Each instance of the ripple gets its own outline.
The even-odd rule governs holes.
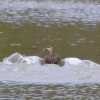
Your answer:
[[[20,100],[25,99],[29,99],[33,100],[33,99],[37,100],[35,99],[42,100],[47,100],[49,98],[53,100],[57,99],[66,100],[66,99],[69,100],[79,99],[86,100],[84,99],[95,100],[99,100],[99,94],[100,88],[99,90],[100,84],[85,84],[77,85],[71,84],[73,85],[65,84],[60,85],[56,84],[57,85],[51,84],[46,84],[48,85],[42,84],[43,85],[39,84],[40,85],[36,84],[21,84],[17,83],[17,84],[13,82],[13,84],[4,83],[0,83],[0,98],[3,99],[8,99],[12,100],[16,99]]]
[[[79,22],[86,24],[90,23],[94,25],[93,26],[100,22],[100,4],[96,1],[91,1],[84,2],[80,0],[80,2],[76,0],[67,1],[63,1],[61,2],[60,0],[56,1],[52,1],[52,0],[47,1],[45,0],[40,2],[38,1],[30,1],[32,0],[26,1],[17,0],[19,1],[5,0],[4,0],[1,2],[0,9],[0,22],[13,23],[21,24],[26,23],[37,23],[37,26],[41,26],[44,25],[44,27],[50,27],[51,24],[56,24],[60,26],[65,25],[63,26],[67,26],[67,23],[71,23],[69,24],[73,26],[77,25],[74,23]]]
[[[0,34],[3,34],[5,32],[0,32]]]
[[[78,44],[69,44],[72,46],[76,46]]]

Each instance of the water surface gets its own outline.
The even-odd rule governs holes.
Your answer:
[[[0,4],[0,61],[2,61],[5,57],[9,57],[12,53],[18,52],[23,55],[28,56],[37,56],[43,58],[49,53],[43,53],[41,50],[50,45],[55,47],[55,52],[61,56],[61,59],[72,57],[78,58],[81,63],[76,63],[73,65],[72,63],[77,61],[70,59],[71,66],[66,65],[61,68],[56,66],[46,66],[46,70],[42,65],[40,65],[33,67],[33,65],[29,66],[23,65],[25,66],[17,65],[19,66],[4,65],[0,64],[0,81],[1,79],[0,88],[0,99],[15,100],[13,99],[24,100],[47,100],[48,98],[54,100],[62,100],[66,99],[71,100],[86,99],[95,100],[95,99],[99,100],[100,94],[99,95],[100,87],[99,82],[100,76],[99,78],[100,56],[100,2],[97,0],[73,0],[69,1],[61,0],[41,0],[43,1],[37,0],[3,0]],[[16,44],[22,44],[18,46],[11,45],[16,43]],[[38,85],[39,82],[43,81],[44,79],[44,83]],[[35,83],[34,80],[37,76],[37,80]],[[8,82],[3,82],[3,80],[7,80]],[[52,75],[49,74],[51,70]],[[27,79],[29,82],[31,83],[27,83]],[[13,83],[8,81],[14,81]],[[22,81],[26,82],[27,84],[24,83]],[[58,73],[61,71],[63,73]]]
[[[2,87],[0,89],[1,90],[0,93],[0,98],[4,100],[4,99],[11,100],[15,99],[18,100],[45,100],[49,99],[56,100],[67,100],[65,99],[72,100],[77,100],[81,99],[90,100],[88,99],[92,100],[96,100],[95,99],[99,100],[100,96],[100,92],[99,94],[100,89],[100,85],[98,84],[85,84],[79,85],[75,84],[77,85],[64,84],[60,85],[62,84],[51,85],[53,84],[43,85],[37,84],[39,85],[35,84],[30,84],[26,85],[28,84],[21,85],[21,84],[19,85],[11,83],[7,84],[3,83],[0,83]]]
[[[87,1],[85,0],[84,2],[80,0],[63,1],[57,0],[54,1],[50,0],[49,1],[43,0],[45,1],[32,0],[26,1],[28,0],[21,0],[17,1],[9,0],[5,0],[1,2],[0,9],[0,48],[1,50],[0,57],[1,61],[4,57],[11,55],[13,53],[18,52],[22,54],[29,55],[37,55],[41,57],[45,57],[46,53],[41,53],[41,50],[49,45],[51,45],[55,47],[55,52],[59,54],[59,56],[60,54],[62,59],[68,57],[76,57],[82,59],[88,59],[95,62],[100,63],[99,58],[99,51],[100,27],[99,29],[100,15],[99,10],[100,8],[99,1]],[[12,46],[10,45],[15,43],[20,44],[22,45],[20,47]]]

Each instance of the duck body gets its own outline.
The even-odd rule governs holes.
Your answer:
[[[49,55],[45,57],[45,63],[50,64],[60,64],[61,63],[60,56],[58,54],[54,54],[54,48],[50,46],[49,46],[45,49],[41,51],[49,51],[51,53]]]
[[[49,64],[60,64],[61,63],[60,56],[57,54],[50,54],[45,58],[45,62]]]

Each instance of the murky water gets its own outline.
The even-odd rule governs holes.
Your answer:
[[[41,0],[43,1],[37,0],[3,0],[0,4],[0,61],[14,53],[18,52],[23,55],[30,56],[37,56],[43,58],[49,53],[43,53],[41,50],[49,45],[55,46],[55,52],[61,56],[61,59],[72,57],[76,57],[74,60],[70,58],[70,61],[67,58],[67,63],[63,67],[53,66],[47,66],[37,65],[37,67],[32,65],[28,68],[26,65],[22,66],[20,65],[16,66],[4,65],[0,64],[0,81],[1,79],[0,88],[0,99],[15,100],[13,99],[24,100],[47,100],[48,98],[54,100],[77,100],[81,99],[90,100],[99,100],[100,94],[99,92],[100,90],[99,78],[100,56],[100,1],[96,0],[56,0]],[[77,59],[78,58],[81,63],[77,63]],[[18,81],[16,82],[10,83],[8,81]],[[42,84],[37,84],[40,82],[45,82]],[[3,82],[3,80],[9,80],[6,82]],[[66,65],[70,62],[70,66]],[[15,43],[21,45],[14,45]],[[46,84],[50,82],[52,84]],[[26,84],[22,82],[28,83]]]

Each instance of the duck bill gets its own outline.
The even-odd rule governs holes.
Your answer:
[[[49,51],[47,49],[43,49],[42,51]]]
[[[42,51],[49,51],[47,49],[43,49]]]

